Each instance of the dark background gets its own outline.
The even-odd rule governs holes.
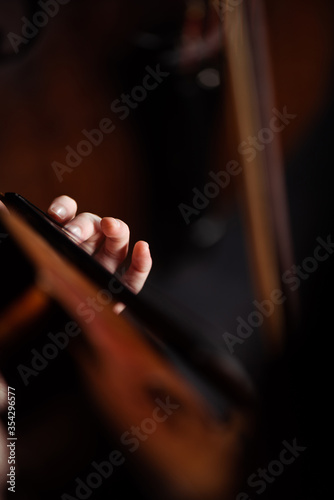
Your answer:
[[[208,171],[220,171],[228,160],[238,159],[224,53],[218,47],[211,56],[198,60],[189,67],[178,63],[179,48],[196,37],[196,17],[186,16],[183,1],[156,2],[71,0],[16,54],[7,38],[8,32],[21,33],[23,15],[32,20],[38,2],[0,1],[1,49],[0,78],[0,191],[17,191],[44,210],[58,194],[67,194],[78,200],[79,210],[120,217],[130,225],[132,243],[139,238],[149,240],[154,263],[149,283],[212,323],[212,335],[220,342],[225,331],[235,333],[237,316],[246,317],[252,309],[253,291],[242,215],[236,195],[239,183],[233,184],[187,225],[178,208],[180,203],[191,204],[194,188],[201,190],[208,180]],[[273,1],[267,2],[269,38],[277,107],[280,111],[284,106],[298,116],[279,138],[283,149],[290,217],[296,266],[313,254],[318,236],[325,239],[333,233],[333,162],[332,157],[333,107],[332,90],[333,68],[333,7],[330,2]],[[297,327],[287,333],[287,342],[283,357],[267,366],[260,331],[235,350],[236,354],[258,386],[263,404],[260,427],[258,466],[264,466],[279,455],[283,440],[298,442],[307,449],[301,458],[261,496],[276,499],[318,498],[326,493],[322,470],[326,462],[323,448],[330,428],[323,424],[329,392],[325,355],[333,328],[331,320],[332,300],[331,279],[334,262],[332,256],[301,284],[301,317]],[[59,184],[51,165],[55,161],[65,163],[66,146],[75,147],[83,138],[81,130],[95,128],[103,117],[112,118],[117,128]],[[110,109],[110,104],[124,92],[129,92],[144,79],[146,65],[155,68],[157,64],[171,75],[122,122]],[[209,67],[220,72],[220,86],[211,88],[199,84],[198,73]],[[213,8],[208,24],[210,30],[219,29],[219,16]],[[186,25],[188,40],[182,37]]]

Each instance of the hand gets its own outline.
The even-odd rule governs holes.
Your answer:
[[[67,230],[73,234],[79,242],[84,243],[84,248],[112,273],[118,269],[128,255],[130,231],[128,227],[123,221],[109,217],[102,218],[96,215],[89,213],[81,213],[77,216],[77,203],[72,198],[63,195],[54,199],[48,210],[49,215],[64,226]],[[135,293],[138,293],[142,288],[148,276],[152,266],[152,261],[148,244],[143,241],[137,241],[133,248],[130,265],[120,279],[125,286]],[[117,303],[114,308],[115,312],[119,313],[124,309],[125,305]]]

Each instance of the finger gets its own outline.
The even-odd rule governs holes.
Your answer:
[[[84,249],[90,253],[94,253],[96,250],[102,243],[104,239],[104,236],[101,229],[101,218],[95,214],[89,213],[80,213],[79,215],[73,218],[70,222],[65,225],[65,229],[69,231],[73,235],[74,235],[78,242],[81,242]]]
[[[101,228],[106,238],[103,245],[96,255],[97,260],[111,272],[114,273],[116,270],[126,257],[128,252],[130,231],[127,225],[123,221],[109,217],[104,217],[101,222]]]
[[[49,208],[48,209],[48,213],[57,221],[61,223],[65,223],[71,220],[75,217],[77,210],[77,204],[75,200],[65,195],[63,195],[54,199]]]
[[[129,289],[135,293],[138,293],[142,288],[150,272],[152,265],[152,260],[150,252],[149,246],[146,242],[142,241],[138,241],[134,246],[131,260],[131,264],[126,272],[123,276],[122,281]]]
[[[139,241],[134,245],[130,267],[120,280],[134,293],[138,293],[142,288],[148,276],[152,266],[152,260],[148,244],[143,241]],[[126,307],[123,303],[119,302],[112,308],[116,314],[120,314]]]

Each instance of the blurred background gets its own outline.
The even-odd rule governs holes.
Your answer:
[[[212,335],[221,343],[225,331],[235,335],[238,317],[246,318],[254,308],[254,293],[243,218],[240,207],[239,175],[207,202],[201,197],[212,173],[224,170],[228,161],[240,161],[221,21],[222,5],[219,1],[189,0],[112,0],[53,2],[0,0],[0,191],[16,191],[44,210],[55,196],[66,194],[76,199],[80,210],[121,218],[130,226],[132,245],[138,238],[149,241],[154,263],[149,282],[192,312],[206,318],[212,325]],[[313,254],[318,236],[326,240],[334,228],[332,143],[333,121],[333,35],[334,7],[331,1],[267,0],[265,4],[276,108],[296,116],[274,140],[279,142],[283,153],[289,214],[296,266]],[[320,475],[323,452],[320,446],[327,431],[311,436],[308,423],[323,405],[319,362],[310,365],[309,348],[314,348],[320,357],[326,349],[326,337],[333,328],[328,317],[333,297],[326,284],[333,270],[333,257],[302,279],[300,288],[301,314],[297,328],[289,333],[283,358],[267,367],[261,333],[256,331],[245,343],[236,346],[235,352],[261,389],[264,401],[262,454],[259,463],[275,458],[283,440],[295,438],[309,450],[292,471],[274,484],[267,498],[303,498],[322,493],[324,485]],[[114,128],[106,133],[95,135],[103,120],[111,120]],[[87,145],[88,136],[100,144]],[[152,88],[142,90],[145,80]]]

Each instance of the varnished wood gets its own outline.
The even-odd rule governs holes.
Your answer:
[[[144,419],[150,417],[157,406],[157,398],[170,401],[178,407],[166,420],[158,425],[153,438],[143,442],[135,455],[128,455],[137,472],[142,470],[142,474],[152,474],[151,480],[163,486],[172,500],[215,500],[230,499],[232,495],[237,493],[238,484],[242,477],[245,437],[251,440],[253,424],[253,408],[248,411],[230,408],[227,420],[221,419],[211,405],[205,399],[164,356],[155,351],[131,322],[113,312],[112,302],[96,315],[93,321],[85,321],[78,308],[89,297],[97,296],[99,288],[85,276],[84,271],[76,269],[18,216],[2,213],[1,217],[11,235],[24,251],[36,269],[36,288],[58,303],[80,327],[85,340],[78,342],[70,348],[74,360],[79,364],[85,386],[89,388],[92,400],[101,414],[101,419],[112,434],[120,436],[132,426],[140,426]]]

